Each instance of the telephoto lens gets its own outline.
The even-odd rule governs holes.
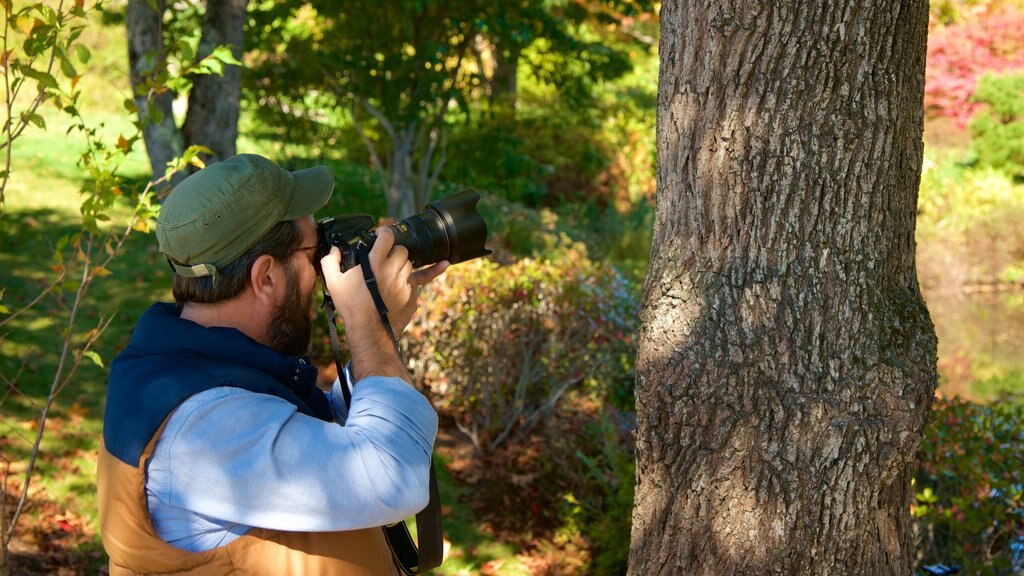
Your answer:
[[[402,220],[390,226],[395,235],[395,243],[406,247],[414,267],[419,267],[446,260],[452,264],[462,262],[490,254],[490,250],[486,249],[487,229],[485,222],[475,208],[480,197],[476,191],[465,190],[433,203],[428,204],[423,212]]]
[[[421,213],[408,217],[390,226],[395,235],[395,244],[404,246],[408,249],[410,262],[417,268],[445,260],[453,264],[488,255],[492,252],[485,248],[488,233],[486,223],[476,209],[480,196],[475,190],[465,190],[428,205]],[[317,224],[321,256],[329,252],[332,246],[338,246],[342,253],[342,271],[359,265],[359,248],[366,250],[376,241],[373,218],[363,213],[323,218]]]

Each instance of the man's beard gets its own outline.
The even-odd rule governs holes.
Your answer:
[[[300,356],[308,354],[311,348],[311,342],[312,322],[310,312],[311,294],[301,294],[299,288],[297,277],[291,265],[287,265],[286,270],[286,277],[288,296],[285,301],[275,309],[267,335],[268,344],[281,353],[291,356]]]

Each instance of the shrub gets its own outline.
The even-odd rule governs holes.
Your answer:
[[[922,285],[926,288],[954,288],[974,284],[992,284],[1014,280],[1013,271],[1024,262],[1024,186],[1015,182],[1006,172],[988,167],[968,167],[940,157],[927,159],[922,177],[918,201],[918,268]]]
[[[1024,26],[1024,12],[1014,6],[1001,10],[987,11],[973,21],[934,29],[929,36],[928,45],[925,96],[924,104],[927,114],[953,118],[963,127],[980,105],[971,100],[979,77],[986,72],[1001,72],[1024,67],[1024,39],[1019,32]]]
[[[1024,177],[1024,72],[1000,75],[986,74],[979,80],[974,100],[983,105],[975,114],[968,125],[972,137],[971,149],[979,165],[999,169],[1019,179]]]
[[[926,564],[941,563],[962,565],[968,574],[1006,574],[1023,568],[1019,556],[1015,564],[1013,548],[1024,536],[1024,448],[1024,407],[1000,404],[983,406],[962,401],[939,399],[934,408],[932,421],[921,444],[919,468],[914,480],[915,498],[911,508],[916,524],[919,560]]]
[[[415,324],[407,335],[410,356],[425,362],[417,371],[432,389],[434,398],[454,416],[458,425],[482,452],[492,450],[517,431],[527,430],[554,411],[567,391],[585,387],[603,401],[627,402],[632,398],[634,338],[638,305],[633,287],[608,264],[591,261],[579,245],[568,245],[561,257],[553,260],[524,259],[502,267],[490,259],[474,260],[451,268],[443,280],[430,284],[424,292],[423,321]]]
[[[563,532],[577,533],[590,543],[590,565],[587,573],[595,576],[625,574],[627,566],[631,539],[631,521],[635,488],[635,451],[631,431],[635,426],[632,417],[613,408],[602,410],[572,438],[572,449],[564,460],[571,465],[563,467],[569,489],[563,498]]]

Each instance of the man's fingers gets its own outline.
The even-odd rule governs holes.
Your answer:
[[[387,258],[391,252],[394,245],[395,240],[393,231],[388,227],[381,227],[375,230],[376,238],[370,252],[371,263],[378,264]]]
[[[321,269],[325,275],[339,273],[340,275],[341,257],[341,250],[336,246],[332,246],[331,251],[320,259]]]
[[[410,280],[413,284],[418,286],[428,283],[444,272],[449,267],[449,262],[445,260],[416,271],[411,274]]]

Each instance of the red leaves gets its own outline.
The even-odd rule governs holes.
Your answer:
[[[1003,72],[1024,67],[1024,37],[1019,33],[1024,27],[1024,13],[1014,9],[1006,9],[996,12],[989,12],[970,22],[933,29],[929,36],[927,60],[925,98],[925,111],[930,115],[954,118],[961,127],[965,126],[980,104],[972,101],[978,80],[985,72]]]

